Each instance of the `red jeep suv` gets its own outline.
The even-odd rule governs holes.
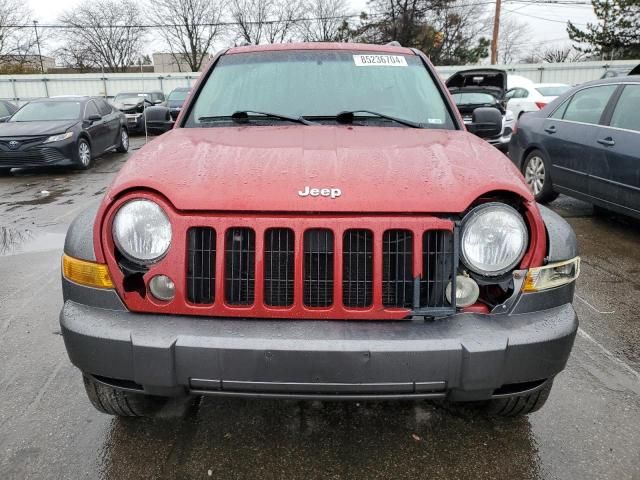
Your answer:
[[[69,359],[82,371],[88,396],[98,410],[114,415],[153,415],[169,397],[192,395],[312,399],[435,399],[469,403],[497,415],[523,415],[541,407],[570,354],[578,324],[571,304],[579,268],[575,235],[564,220],[536,203],[513,163],[479,137],[492,137],[502,126],[498,110],[479,107],[466,127],[428,59],[420,51],[396,46],[309,43],[232,48],[218,54],[195,87],[171,131],[146,145],[128,161],[99,204],[83,212],[69,227],[62,264],[64,304],[60,319]]]

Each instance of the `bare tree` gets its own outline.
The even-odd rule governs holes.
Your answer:
[[[127,67],[135,63],[140,56],[145,31],[141,24],[141,15],[137,3],[133,0],[83,0],[82,3],[62,15],[59,20],[65,27],[60,39],[62,43],[60,52],[66,52],[66,57],[80,59],[84,65],[93,67],[103,68],[107,71],[118,72],[125,71]]]
[[[159,27],[155,30],[160,34],[179,68],[186,63],[190,70],[194,72],[199,71],[206,60],[215,41],[223,32],[221,21],[225,5],[221,0],[153,0],[149,7],[154,23]]]
[[[519,21],[511,16],[507,15],[501,16],[500,33],[498,43],[498,57],[500,62],[504,64],[514,63],[525,54],[529,47],[530,43],[529,39],[533,36],[531,28],[527,23]]]
[[[308,0],[305,4],[304,10],[306,15],[310,19],[302,21],[299,27],[301,34],[303,40],[312,42],[345,41],[345,22],[349,15],[349,9],[345,0]]]
[[[547,63],[555,63],[576,62],[583,61],[587,55],[583,52],[577,50],[570,46],[566,46],[564,47],[549,47],[545,49],[538,55],[539,61]]]
[[[29,70],[40,71],[35,30],[31,24],[32,18],[32,11],[21,0],[0,0],[0,66],[3,72],[11,71],[18,72]],[[47,38],[46,33],[40,30],[40,40],[43,44]]]
[[[231,0],[230,11],[231,17],[236,24],[235,31],[236,39],[248,44],[275,43],[284,43],[292,40],[295,33],[294,28],[303,10],[303,5],[300,1],[277,0]]]

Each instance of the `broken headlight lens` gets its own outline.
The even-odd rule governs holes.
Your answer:
[[[577,279],[580,272],[580,257],[575,258],[564,262],[555,263],[540,267],[530,268],[527,273],[522,287],[522,291],[527,292],[534,292],[553,288],[567,284]]]
[[[150,200],[133,200],[124,204],[118,211],[114,219],[112,228],[113,238],[118,250],[130,261],[144,265],[153,263],[161,259],[169,249],[172,238],[172,231],[170,222],[167,216],[160,206]]]

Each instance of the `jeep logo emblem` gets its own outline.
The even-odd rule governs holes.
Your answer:
[[[306,196],[317,197],[328,197],[332,199],[335,199],[341,196],[343,194],[339,188],[312,188],[306,185],[302,191],[298,191],[298,195],[302,197],[308,197]]]
[[[13,140],[8,143],[8,145],[11,150],[15,150],[20,146],[20,142]]]

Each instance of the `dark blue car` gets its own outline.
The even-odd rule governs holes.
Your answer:
[[[596,80],[579,86],[559,97],[541,110],[523,115],[509,146],[509,155],[521,171],[539,202],[547,202],[556,198],[560,192],[613,211],[640,218],[640,74],[630,76]]]

